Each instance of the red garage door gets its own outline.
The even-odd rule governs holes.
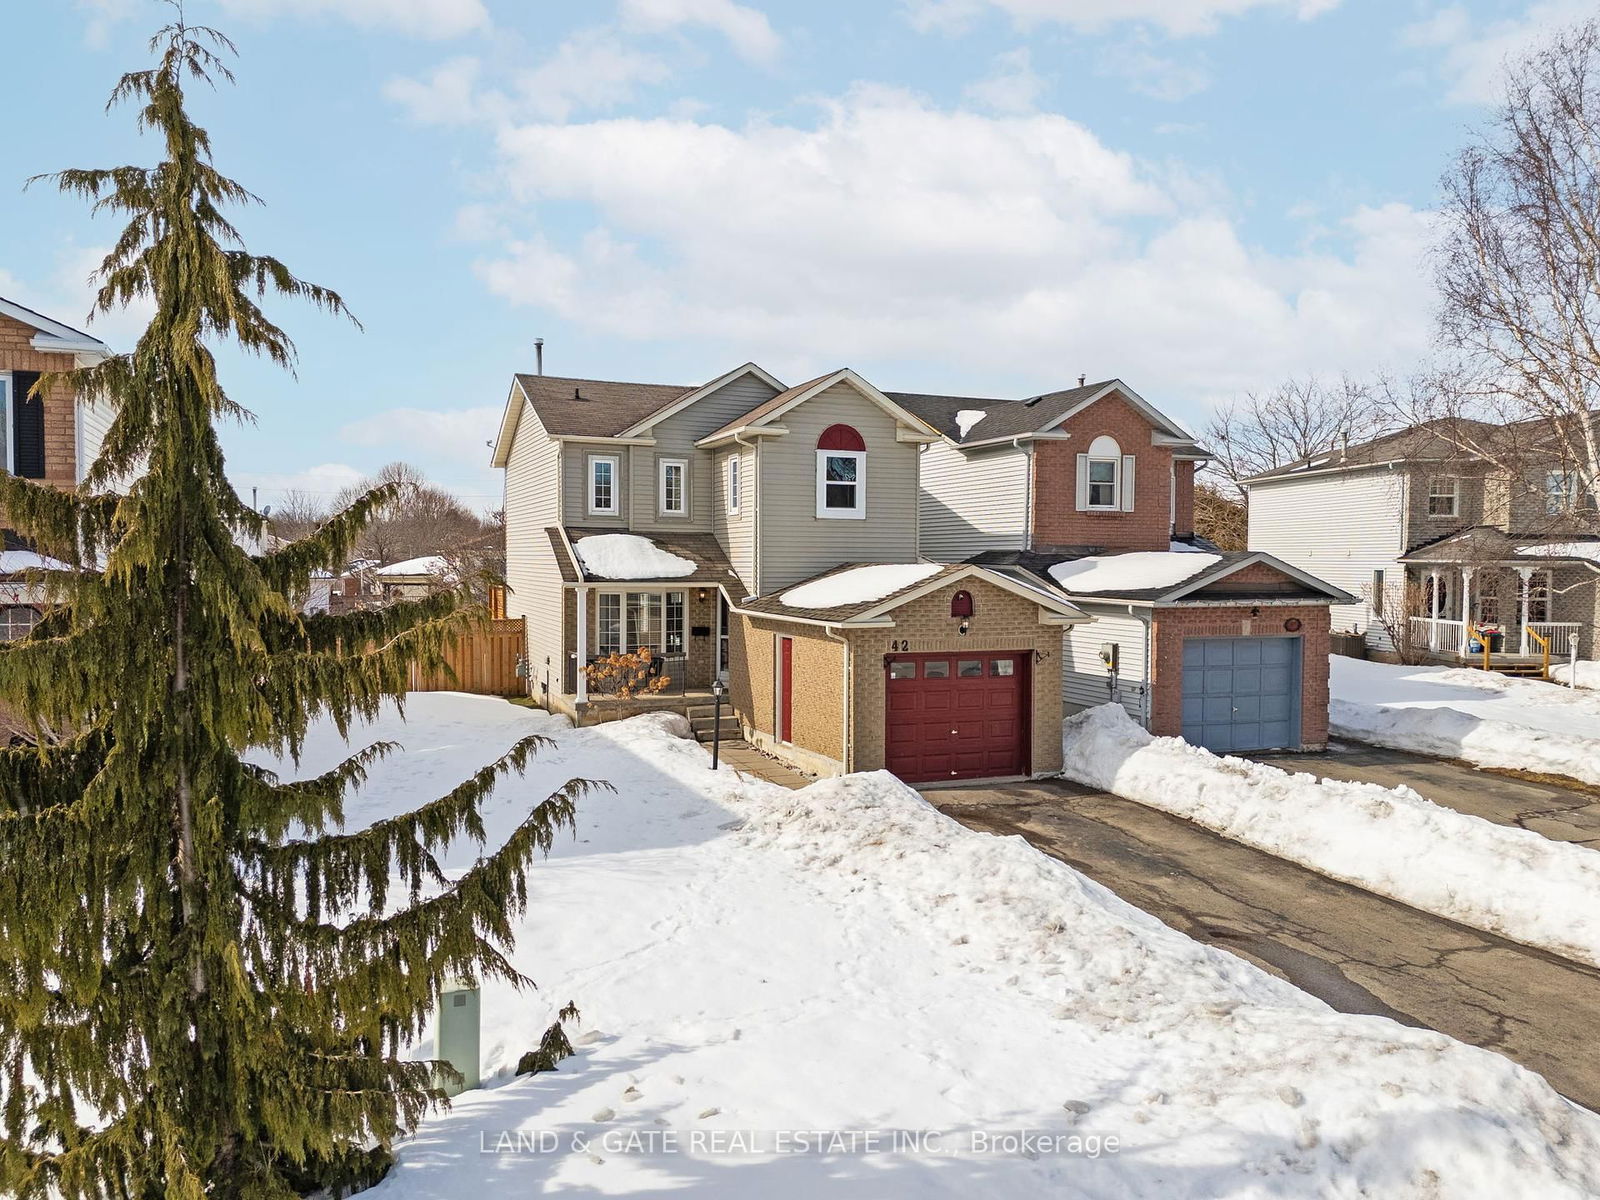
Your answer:
[[[895,655],[886,660],[886,765],[895,775],[912,782],[983,778],[1027,774],[1029,725],[1024,700],[1030,653],[1004,653]]]

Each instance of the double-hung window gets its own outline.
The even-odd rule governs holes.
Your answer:
[[[688,508],[687,483],[687,463],[680,459],[660,459],[658,468],[659,482],[659,510],[662,515],[675,516],[687,516]]]
[[[658,655],[680,655],[684,653],[686,593],[680,591],[658,592],[602,592],[597,595],[596,651],[600,656],[648,649]]]
[[[732,453],[726,461],[726,484],[727,512],[738,513],[741,507],[741,456],[737,453]]]
[[[1088,465],[1088,507],[1092,509],[1119,509],[1118,488],[1118,477],[1120,464],[1117,459],[1102,459],[1090,458]]]
[[[1459,515],[1459,479],[1455,477],[1434,477],[1429,480],[1428,505],[1428,516],[1433,517],[1455,517]]]
[[[588,512],[592,515],[614,515],[620,512],[619,477],[620,460],[617,456],[605,455],[591,455],[588,460]]]
[[[1578,507],[1579,486],[1580,481],[1576,472],[1565,470],[1552,470],[1547,473],[1545,483],[1545,515],[1559,515],[1570,512]]]
[[[820,518],[860,519],[866,516],[865,468],[867,455],[864,440],[855,428],[843,424],[830,426],[819,438],[816,454],[816,516]]]

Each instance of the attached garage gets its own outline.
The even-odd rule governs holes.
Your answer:
[[[1300,637],[1185,637],[1182,658],[1182,735],[1185,740],[1218,752],[1238,752],[1299,747],[1303,642]]]
[[[908,782],[993,778],[1030,773],[1029,679],[1032,651],[1003,653],[988,652],[900,655],[886,659],[885,756],[887,769]]]

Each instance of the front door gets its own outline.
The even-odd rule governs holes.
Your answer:
[[[786,743],[792,742],[793,659],[793,638],[781,637],[779,641],[778,686],[778,738]]]

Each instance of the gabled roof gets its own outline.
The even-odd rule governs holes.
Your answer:
[[[628,428],[677,400],[700,389],[692,386],[633,383],[518,373],[516,380],[550,436],[619,437]]]
[[[32,341],[34,348],[41,351],[73,352],[108,356],[110,352],[105,343],[91,335],[66,325],[6,298],[0,296],[0,316],[9,317],[33,328],[37,331]]]
[[[1112,394],[1121,396],[1178,446],[1192,448],[1197,455],[1203,454],[1190,433],[1119,379],[1109,379],[1019,400],[933,395],[917,393],[890,393],[890,398],[915,412],[954,445],[969,446],[1044,435],[1089,406]],[[983,412],[983,417],[963,429],[957,417],[963,413]]]
[[[844,625],[889,624],[887,614],[913,600],[965,578],[977,578],[1002,589],[1024,597],[1050,612],[1059,624],[1086,622],[1093,619],[1060,595],[1058,591],[1027,584],[973,563],[937,564],[937,572],[886,595],[855,603],[823,607],[798,607],[784,604],[782,597],[803,587],[864,567],[883,566],[888,564],[851,562],[839,565],[760,597],[748,599],[736,606],[734,611],[754,616],[812,624]]]
[[[678,397],[623,431],[620,436],[628,437],[642,435],[655,424],[687,408],[699,400],[746,375],[753,375],[781,393],[786,390],[786,385],[754,362],[747,362],[698,388]]]
[[[1081,605],[1105,602],[1173,603],[1181,601],[1255,564],[1265,564],[1301,586],[1303,590],[1290,593],[1266,587],[1255,590],[1244,588],[1235,595],[1242,604],[1254,599],[1279,599],[1299,597],[1318,602],[1355,603],[1356,597],[1265,552],[1172,553],[1197,559],[1193,573],[1164,586],[1075,593],[1056,581],[1049,571],[1052,566],[1089,557],[1116,557],[1091,548],[1092,553],[1046,553],[1027,551],[993,551],[974,556],[967,561],[999,569],[1011,566],[1028,570],[1051,588],[1062,592]]]
[[[741,433],[755,433],[764,427],[771,428],[782,415],[819,393],[842,382],[847,383],[899,422],[927,432],[931,437],[939,432],[921,417],[900,404],[850,368],[842,368],[787,389],[700,440],[696,444],[704,447]]]
[[[1447,422],[1435,421],[1412,426],[1347,446],[1335,446],[1284,465],[1249,477],[1242,482],[1249,484],[1317,473],[1359,470],[1418,460],[1435,462],[1453,459],[1471,459],[1476,457],[1462,449],[1441,431]],[[1498,427],[1485,422],[1463,420],[1454,423],[1466,435],[1482,441],[1496,437]]]

